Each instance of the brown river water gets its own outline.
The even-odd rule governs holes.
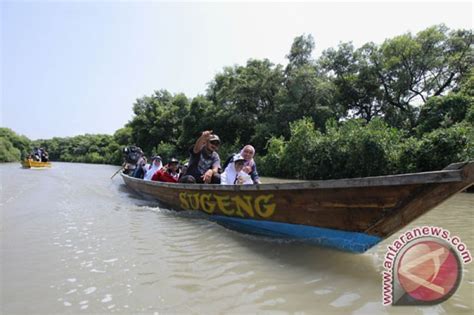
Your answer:
[[[473,263],[465,265],[460,286],[449,300],[434,306],[382,306],[382,272],[386,247],[396,239],[395,235],[363,254],[351,254],[304,244],[271,240],[230,231],[216,224],[189,214],[181,214],[160,207],[154,202],[141,199],[125,187],[120,176],[109,179],[118,167],[112,166],[60,163],[53,163],[53,168],[45,170],[26,170],[12,163],[0,165],[1,184],[0,259],[0,314],[249,314],[255,313],[284,314],[473,314],[474,291]],[[474,252],[474,194],[460,193],[403,229],[424,225],[440,226],[459,236],[470,250]]]

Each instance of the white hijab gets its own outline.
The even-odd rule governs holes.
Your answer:
[[[162,168],[163,167],[162,162],[161,160],[160,160],[158,165],[155,164],[154,161],[152,163],[150,167],[146,172],[144,176],[144,180],[151,180],[151,179],[155,172],[156,172]]]
[[[238,176],[241,176],[242,178],[246,178],[246,179],[243,184],[253,184],[253,182],[248,174],[242,171],[241,170],[238,174],[235,168],[235,162],[230,162],[224,171],[221,175],[221,184],[224,185],[234,185]]]

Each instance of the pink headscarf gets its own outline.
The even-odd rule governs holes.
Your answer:
[[[255,148],[251,145],[245,145],[242,149],[239,154],[243,156],[244,156],[244,151],[247,147],[248,148],[252,149],[253,152],[252,157],[250,160],[245,160],[244,165],[247,166],[253,167],[253,166],[255,163],[253,157],[255,154]]]

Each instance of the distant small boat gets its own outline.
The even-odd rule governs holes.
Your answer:
[[[198,210],[208,215],[209,219],[232,229],[247,233],[283,238],[298,239],[345,251],[362,253],[388,237],[453,195],[470,187],[474,181],[474,162],[452,164],[440,171],[373,177],[274,184],[242,185],[223,185],[167,183],[146,181],[121,174],[126,185],[141,195],[152,197],[170,209],[179,210]]]
[[[21,163],[23,168],[50,168],[51,166],[51,162],[42,162],[31,160],[23,160]]]

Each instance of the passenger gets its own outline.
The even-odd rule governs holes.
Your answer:
[[[151,164],[147,169],[143,179],[146,180],[151,180],[152,176],[163,167],[162,160],[160,156],[153,156],[151,160]]]
[[[244,172],[250,175],[252,180],[254,184],[261,184],[261,183],[257,170],[256,164],[253,158],[255,154],[255,148],[251,145],[245,145],[241,151],[239,152],[241,153],[234,154],[228,158],[226,162],[224,164],[224,170],[233,159],[235,155],[240,155],[245,159],[243,171]]]
[[[146,170],[147,159],[143,154],[139,159],[137,163],[134,171],[132,176],[136,178],[144,179],[143,178],[145,174]]]
[[[181,183],[188,183],[193,184],[197,182],[193,176],[183,176],[186,174],[188,167],[189,163],[187,162],[182,165],[179,166],[180,170],[179,169],[180,175],[180,177],[178,181]]]
[[[220,144],[220,140],[218,136],[212,133],[212,131],[203,131],[201,135],[197,140],[194,146],[190,148],[190,158],[188,168],[185,175],[179,181],[188,183],[194,181],[188,177],[192,177],[196,183],[219,184],[220,182],[220,175],[218,171],[220,167],[220,158],[217,152]]]
[[[239,154],[234,156],[232,161],[230,162],[221,175],[221,184],[226,185],[236,185],[249,184],[253,184],[252,178],[248,174],[243,171],[245,161],[244,157]]]
[[[154,174],[151,179],[152,181],[156,181],[167,182],[176,183],[178,182],[179,174],[179,161],[175,158],[171,158],[167,165],[162,168],[156,172]]]
[[[124,162],[122,166],[123,168],[123,172],[127,175],[132,176],[135,170],[136,166],[135,164],[127,163],[129,162]]]
[[[195,178],[192,176],[182,176],[181,178],[180,176],[179,183],[182,183],[195,184],[196,182]]]
[[[186,174],[188,167],[189,163],[187,162],[183,163],[185,164],[179,165],[180,178],[181,177],[184,175],[182,174]]]
[[[135,171],[137,163],[140,158],[143,154],[143,153],[142,149],[136,146],[128,146],[130,147],[125,147],[123,150],[124,163],[122,166],[124,169],[124,173],[128,175],[132,176]]]
[[[48,151],[46,151],[42,148],[40,148],[41,152],[41,162],[48,162],[49,160],[49,156],[47,152]]]
[[[33,150],[33,154],[34,160],[39,162],[40,160],[41,162],[41,150],[39,148],[35,147]]]

